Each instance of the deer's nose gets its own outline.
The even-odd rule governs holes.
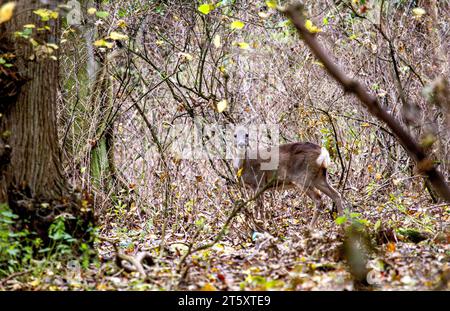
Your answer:
[[[243,149],[247,146],[246,145],[245,142],[240,142],[237,144],[238,148]]]

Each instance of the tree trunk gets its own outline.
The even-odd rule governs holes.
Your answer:
[[[32,61],[28,60],[33,53],[33,48],[28,40],[10,37],[16,31],[20,31],[25,24],[31,24],[39,25],[38,16],[32,13],[39,1],[18,1],[13,19],[6,23],[6,33],[9,46],[17,58],[17,70],[24,82],[15,100],[11,102],[3,113],[1,124],[3,132],[7,131],[11,148],[11,160],[5,171],[1,185],[1,200],[5,201],[10,187],[26,188],[33,197],[51,198],[60,197],[65,193],[65,185],[62,173],[56,126],[56,108],[59,62],[48,57]],[[39,37],[39,41],[58,44],[58,24],[56,19],[48,23],[53,30]]]
[[[16,92],[2,98],[0,126],[4,146],[9,148],[9,163],[3,160],[0,187],[0,202],[7,202],[13,211],[17,213],[25,223],[31,223],[33,228],[40,235],[46,235],[48,227],[55,217],[64,213],[68,213],[77,219],[81,214],[80,196],[76,197],[69,192],[62,170],[61,155],[58,143],[57,134],[56,110],[57,100],[59,64],[57,48],[50,53],[38,49],[53,44],[59,45],[60,32],[59,25],[59,18],[43,21],[33,11],[39,8],[55,9],[58,1],[50,1],[50,5],[45,8],[41,1],[31,0],[17,1],[13,18],[0,26],[0,48],[3,53],[7,52],[16,54],[10,74],[16,78]],[[35,24],[31,36],[39,45],[34,47],[28,38],[15,37],[14,32],[24,30],[24,24]],[[50,31],[37,31],[38,27],[50,26]],[[82,217],[86,220],[93,218],[90,211],[87,217]],[[8,83],[8,79],[1,79],[0,84]],[[6,2],[0,0],[0,5]]]

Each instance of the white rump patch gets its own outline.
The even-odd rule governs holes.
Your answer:
[[[321,153],[320,154],[316,160],[316,163],[320,166],[326,168],[330,165],[331,161],[329,153],[326,148],[322,147],[321,149]]]

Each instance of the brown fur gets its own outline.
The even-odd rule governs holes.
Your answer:
[[[256,153],[253,151],[247,151],[246,160],[243,162],[241,179],[245,185],[251,188],[256,192],[263,188],[271,181],[274,181],[268,189],[272,189],[283,190],[294,186],[307,195],[316,203],[316,209],[311,224],[312,227],[317,219],[319,211],[323,208],[323,203],[320,195],[317,190],[321,190],[335,202],[339,213],[342,214],[342,204],[340,195],[333,187],[328,184],[327,179],[326,169],[315,162],[321,153],[321,147],[315,144],[308,142],[297,142],[281,145],[279,147],[279,163],[277,169],[269,170],[261,170],[261,163],[268,162],[271,160],[263,160],[259,155],[255,157]],[[262,202],[258,202],[259,215],[263,217],[262,212]]]

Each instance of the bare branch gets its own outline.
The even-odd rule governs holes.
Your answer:
[[[414,159],[420,171],[426,175],[440,197],[450,203],[450,189],[443,176],[428,157],[423,149],[401,125],[400,122],[381,107],[376,97],[370,94],[367,89],[358,81],[347,76],[334,62],[330,56],[330,52],[323,48],[314,35],[305,28],[305,19],[303,15],[303,4],[290,5],[283,13],[290,18],[300,34],[303,40],[315,56],[324,66],[327,71],[337,82],[341,84],[345,91],[356,95],[373,116],[386,123],[398,139],[401,144],[408,153],[410,157]]]

